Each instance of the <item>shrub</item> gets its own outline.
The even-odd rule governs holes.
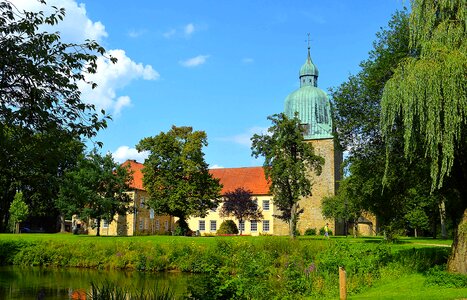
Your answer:
[[[238,234],[239,231],[238,230],[237,226],[234,221],[230,220],[226,220],[222,222],[218,231],[217,230],[217,234]]]
[[[430,269],[427,273],[427,277],[424,285],[431,286],[439,286],[449,288],[467,288],[467,275],[458,274],[450,273],[446,272],[441,266],[437,266]]]
[[[317,231],[316,232],[316,228],[309,228],[305,230],[304,235],[307,236],[311,236],[316,235]]]

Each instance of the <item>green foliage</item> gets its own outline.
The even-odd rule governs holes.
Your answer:
[[[315,236],[317,232],[316,228],[309,228],[305,230],[304,235],[307,236]]]
[[[261,211],[258,207],[257,203],[254,202],[251,191],[246,190],[242,188],[237,188],[236,190],[225,193],[222,207],[220,211],[220,216],[225,217],[233,216],[241,222],[248,220],[256,220],[264,218]]]
[[[427,277],[424,285],[430,286],[434,286],[454,288],[467,288],[467,275],[451,273],[446,272],[445,269],[440,266],[435,266],[437,267],[432,268],[426,273]]]
[[[238,234],[239,232],[237,226],[233,220],[226,220],[222,222],[217,232],[217,234]]]
[[[0,67],[1,71],[0,90],[1,105],[0,110],[0,191],[0,231],[4,230],[8,211],[16,190],[24,191],[24,198],[33,216],[58,214],[54,205],[60,179],[69,161],[68,142],[83,137],[93,137],[100,130],[106,127],[106,122],[109,117],[103,112],[96,113],[94,105],[82,101],[78,85],[89,84],[94,87],[96,83],[85,81],[84,74],[96,72],[98,56],[104,55],[105,49],[93,41],[65,43],[61,40],[60,34],[54,30],[44,31],[44,26],[53,26],[62,21],[65,16],[65,10],[54,7],[49,8],[52,13],[19,11],[10,1],[0,1]],[[117,61],[111,57],[112,62]]]
[[[151,289],[147,288],[143,288],[139,290],[135,288],[130,288],[122,287],[114,283],[107,281],[103,281],[105,282],[97,283],[91,282],[91,290],[87,295],[88,299],[93,300],[167,300],[174,299],[175,292],[169,287],[164,287],[156,286]]]
[[[103,156],[94,150],[85,157],[81,157],[76,168],[67,173],[61,186],[57,203],[61,211],[65,211],[78,214],[81,219],[85,221],[92,219],[96,220],[98,230],[97,235],[99,235],[100,221],[105,220],[112,222],[116,214],[125,214],[129,208],[130,196],[126,193],[129,189],[128,183],[131,181],[131,175],[127,168],[115,163],[110,153]]]
[[[432,268],[436,265],[445,265],[450,249],[445,247],[415,248],[416,244],[381,244],[381,239],[350,239],[341,241],[304,238],[291,240],[283,237],[237,237],[193,238],[165,236],[128,238],[103,238],[93,237],[53,235],[53,238],[26,236],[20,240],[11,238],[11,234],[0,240],[0,262],[28,266],[83,267],[89,268],[139,270],[147,272],[175,270],[207,275],[199,277],[188,287],[189,297],[196,299],[229,299],[233,298],[246,299],[296,299],[301,297],[324,298],[335,298],[338,294],[338,267],[342,266],[346,268],[349,295],[355,294],[374,285],[384,283],[418,272],[427,272],[427,281]],[[433,282],[440,282],[436,277]]]
[[[14,197],[14,199],[10,206],[9,212],[10,216],[10,221],[15,225],[24,221],[25,221],[29,214],[29,209],[26,203],[24,202],[23,197],[23,193],[19,192],[17,192]]]
[[[217,206],[221,188],[219,180],[212,177],[208,170],[208,166],[204,159],[203,146],[207,146],[207,138],[204,131],[195,131],[190,127],[179,127],[173,126],[167,133],[161,132],[158,136],[143,138],[136,147],[140,151],[149,151],[149,157],[145,160],[143,172],[144,173],[143,182],[145,188],[148,192],[150,197],[148,204],[157,214],[167,214],[178,217],[181,221],[180,226],[188,228],[185,219],[190,216],[202,217],[206,215],[209,210]]]
[[[276,216],[290,225],[289,236],[295,237],[296,226],[303,208],[300,208],[298,203],[301,197],[305,197],[311,195],[312,184],[309,178],[309,171],[313,170],[317,175],[321,174],[322,166],[325,163],[323,158],[315,154],[312,145],[304,141],[303,136],[303,129],[300,124],[301,123],[297,115],[290,120],[284,113],[269,116],[268,118],[273,124],[268,130],[268,134],[259,135],[255,134],[252,138],[252,155],[255,157],[263,156],[265,160],[263,165],[266,179],[270,180],[270,193],[274,195],[273,200],[274,204],[278,209],[280,213]]]

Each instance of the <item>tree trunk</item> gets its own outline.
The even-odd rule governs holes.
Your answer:
[[[290,218],[289,223],[289,234],[290,238],[294,239],[295,238],[297,222],[297,203],[295,203],[292,205]]]
[[[447,239],[447,235],[446,226],[445,221],[446,223],[446,215],[445,204],[445,200],[443,196],[439,205],[440,220],[441,226],[441,238],[443,239]]]
[[[63,233],[65,232],[65,218],[63,214],[60,214],[59,216],[60,228],[60,232]]]
[[[414,237],[417,238],[418,237],[417,232],[417,228],[414,228]]]
[[[15,225],[15,232],[16,234],[20,233],[20,222],[16,222]]]
[[[98,217],[97,221],[96,236],[100,236],[100,227],[101,219],[99,218]]]
[[[464,274],[467,274],[467,213],[467,209],[465,209],[463,216],[458,226],[457,231],[455,235],[452,247],[452,252],[448,260],[447,268],[449,272]]]

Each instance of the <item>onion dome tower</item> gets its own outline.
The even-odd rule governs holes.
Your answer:
[[[299,74],[300,88],[288,95],[285,101],[285,113],[289,118],[293,118],[296,112],[305,130],[304,135],[304,140],[323,139],[332,138],[332,124],[330,108],[330,103],[325,92],[318,88],[318,69],[311,60],[310,51],[310,46],[308,46],[308,55],[305,63],[301,68]]]

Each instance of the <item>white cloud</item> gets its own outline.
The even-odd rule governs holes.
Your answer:
[[[215,164],[209,167],[211,169],[220,169],[225,167]]]
[[[147,31],[143,29],[139,30],[129,30],[128,32],[128,36],[131,38],[137,38],[143,35],[143,34]]]
[[[254,59],[252,58],[243,58],[242,61],[243,63],[248,64],[253,63],[254,61]]]
[[[194,33],[195,29],[194,25],[191,23],[187,24],[184,28],[184,32],[186,36],[189,36]]]
[[[198,55],[198,56],[182,61],[179,62],[182,66],[187,67],[195,67],[204,64],[209,56],[210,55]]]
[[[46,5],[41,4],[39,1],[25,0],[12,0],[12,2],[19,10],[34,11],[44,11],[47,15],[54,11],[50,6],[55,6],[59,8],[64,8],[66,14],[64,20],[52,27],[53,31],[59,31],[64,42],[81,42],[87,39],[95,40],[99,42],[108,35],[103,24],[100,21],[94,22],[89,19],[87,15],[86,8],[84,3],[78,3],[74,0],[48,0]],[[48,27],[43,28],[50,31]]]
[[[97,109],[104,109],[112,113],[113,115],[118,116],[123,108],[131,105],[131,100],[129,96],[116,94],[117,90],[123,88],[135,79],[154,80],[159,78],[159,73],[152,68],[152,66],[134,62],[126,55],[124,50],[117,49],[108,51],[106,56],[110,55],[116,57],[119,61],[115,64],[111,63],[109,59],[105,57],[99,57],[97,61],[97,74],[85,74],[87,80],[97,83],[98,87],[94,89],[89,85],[82,82],[78,83],[82,96],[84,102],[95,104]],[[93,22],[87,15],[86,9],[83,3],[77,3],[76,0],[48,0],[46,7],[38,1],[26,0],[12,0],[19,10],[36,11],[44,11],[46,15],[53,12],[52,6],[65,9],[66,14],[64,20],[50,28],[44,27],[44,30],[60,31],[62,41],[69,42],[82,43],[87,39],[91,39],[100,42],[107,36],[104,25],[100,22]]]
[[[104,109],[109,111],[118,116],[122,108],[131,104],[131,100],[129,96],[121,96],[117,97],[116,90],[123,88],[133,80],[138,79],[151,80],[155,80],[160,77],[159,73],[152,68],[152,66],[134,62],[126,55],[124,50],[116,49],[118,50],[110,50],[107,54],[117,58],[118,60],[116,64],[111,63],[109,59],[105,57],[99,57],[97,61],[97,73],[93,74],[86,74],[86,79],[96,83],[97,87],[93,90],[89,85],[82,82],[78,85],[82,93],[82,97],[84,101],[95,104],[98,109]]]
[[[120,146],[116,151],[111,154],[116,162],[122,163],[129,159],[138,161],[139,162],[143,163],[146,158],[148,157],[149,153],[148,151],[138,152],[135,148],[131,148],[127,146]]]
[[[172,29],[169,30],[163,33],[163,36],[166,38],[170,38],[176,34],[176,30],[172,28]]]
[[[255,134],[267,134],[268,132],[267,133],[268,128],[264,127],[256,127],[249,128],[246,132],[233,136],[220,138],[219,140],[224,141],[231,142],[244,146],[251,147],[251,137]]]

